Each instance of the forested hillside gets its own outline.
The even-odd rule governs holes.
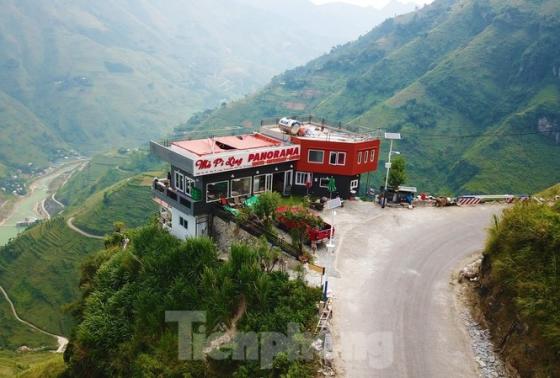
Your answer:
[[[206,108],[256,90],[275,74],[316,57],[335,45],[355,38],[382,20],[390,9],[401,12],[407,8],[392,6],[384,12],[352,6],[316,6],[305,0],[292,0],[279,7],[277,2],[241,0],[154,1],[144,0],[92,1],[0,0],[0,144],[0,175],[4,174],[2,166],[21,168],[31,162],[36,167],[44,167],[50,159],[65,155],[60,150],[74,149],[83,154],[102,151],[118,145],[135,145],[162,134],[184,120],[194,111]]]
[[[275,263],[267,242],[255,246],[233,245],[228,261],[219,261],[216,248],[210,239],[178,240],[154,224],[129,233],[131,241],[126,250],[122,250],[118,241],[84,264],[81,281],[84,297],[75,310],[78,322],[65,355],[69,376],[162,376],[311,377],[316,375],[316,367],[313,360],[295,360],[291,357],[299,350],[307,351],[309,341],[291,335],[283,342],[287,350],[275,356],[269,368],[264,360],[239,358],[232,358],[232,353],[242,352],[239,356],[251,356],[257,346],[233,337],[242,332],[279,332],[286,335],[288,323],[296,323],[302,331],[311,331],[316,324],[316,303],[322,294],[320,289],[307,287],[302,278],[289,279],[288,274],[272,269]],[[228,331],[232,337],[221,343],[214,339],[214,344],[201,344],[200,336],[194,341],[195,359],[190,356],[183,360],[178,358],[178,337],[189,337],[178,329],[177,322],[166,322],[166,311],[204,311],[206,321],[202,331],[193,330],[195,334]],[[295,349],[287,348],[288,343],[297,342]],[[217,356],[219,346],[222,354],[225,358]],[[261,342],[266,342],[266,335],[261,335]],[[265,345],[259,351],[261,359]]]
[[[69,335],[72,320],[65,308],[79,298],[80,267],[86,257],[99,250],[104,241],[85,237],[67,226],[68,219],[73,219],[74,224],[82,230],[101,236],[110,233],[115,222],[122,222],[124,229],[145,224],[158,209],[150,197],[149,185],[153,176],[138,175],[139,172],[149,170],[160,165],[142,151],[125,154],[108,153],[96,156],[82,169],[73,175],[56,197],[67,206],[61,215],[29,228],[0,249],[0,283],[9,293],[21,317],[53,333]],[[36,332],[30,332],[26,326],[19,325],[11,316],[7,305],[0,308],[0,325],[0,348],[14,349],[24,344],[33,347],[54,343],[52,338]]]
[[[79,268],[85,257],[102,247],[103,241],[85,238],[67,227],[64,218],[58,217],[49,221],[44,222],[30,229],[4,246],[0,248],[0,283],[10,295],[21,317],[53,333],[62,334],[68,334],[71,327],[71,320],[69,314],[63,313],[63,308],[79,296]],[[38,342],[35,340],[28,341],[33,344]],[[3,322],[1,331],[5,332]]]
[[[443,192],[536,192],[560,180],[560,34],[560,2],[553,0],[534,1],[476,0],[437,0],[417,12],[390,19],[356,41],[342,46],[304,66],[288,71],[272,80],[268,86],[256,95],[210,113],[198,114],[179,129],[184,130],[235,125],[255,127],[261,118],[311,114],[350,125],[401,132],[404,139],[395,147],[407,158],[411,183],[427,190]],[[381,185],[380,175],[374,184]]]

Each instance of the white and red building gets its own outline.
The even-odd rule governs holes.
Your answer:
[[[263,125],[259,132],[241,135],[177,141],[166,143],[151,142],[151,151],[171,165],[167,180],[154,180],[154,198],[162,207],[162,219],[173,235],[182,238],[207,235],[212,207],[225,202],[241,203],[246,198],[267,191],[276,191],[285,195],[309,193],[318,196],[328,195],[327,181],[332,175],[335,179],[338,195],[345,199],[359,191],[360,174],[377,170],[379,150],[379,139],[365,134],[354,133],[308,120],[310,121],[290,121],[290,129],[278,124]]]

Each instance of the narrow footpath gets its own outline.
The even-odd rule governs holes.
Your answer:
[[[69,340],[62,336],[54,334],[42,329],[35,325],[27,321],[20,318],[17,312],[13,303],[4,288],[0,285],[0,290],[5,298],[9,304],[13,315],[17,321],[33,329],[42,333],[53,337],[57,339],[58,347],[55,353],[63,353],[68,345]]]

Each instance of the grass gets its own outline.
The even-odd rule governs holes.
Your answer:
[[[560,311],[560,241],[558,237],[560,229],[560,201],[554,206],[539,204],[533,201],[525,201],[505,210],[501,218],[495,220],[495,224],[490,230],[484,253],[481,280],[481,290],[482,306],[490,323],[493,336],[499,342],[506,340],[503,349],[508,360],[518,371],[520,376],[551,377],[560,375]]]
[[[541,192],[536,195],[537,197],[541,197],[545,199],[554,199],[555,197],[560,195],[560,183],[559,183]]]
[[[0,350],[12,350],[14,351],[21,346],[26,346],[30,348],[37,348],[46,347],[50,349],[56,348],[57,344],[56,339],[50,336],[44,334],[18,322],[14,317],[7,301],[1,295],[0,306],[0,322],[1,326],[0,341]]]
[[[95,155],[83,170],[72,176],[70,180],[56,193],[57,199],[72,209],[76,209],[82,206],[84,202],[94,195],[127,178],[131,178],[139,173],[163,169],[162,163],[154,158],[146,151],[135,151],[125,154],[121,154],[114,152],[108,152],[103,154]]]
[[[280,204],[283,206],[293,206],[302,205],[304,202],[304,196],[292,195],[288,197],[282,196],[280,200]]]
[[[63,217],[58,217],[40,224],[26,231],[20,236],[0,249],[0,283],[9,294],[19,314],[23,318],[52,333],[70,335],[71,320],[68,314],[63,313],[63,306],[77,299],[79,295],[79,267],[84,258],[102,247],[102,241],[85,238],[68,228]]]
[[[32,352],[22,353],[0,350],[0,377],[37,378],[44,378],[57,377],[63,372],[65,368],[62,354],[55,354],[51,352]]]
[[[106,188],[123,179],[134,175],[134,172],[130,172],[119,169],[119,165],[127,163],[127,156],[113,153],[108,153],[94,156],[84,169],[73,176],[66,184],[66,185],[57,192],[57,199],[66,205],[71,207],[80,205],[88,198],[92,195]]]
[[[74,221],[76,226],[85,231],[94,234],[101,235],[109,233],[113,228],[114,222],[122,222],[128,227],[134,228],[144,224],[151,215],[157,212],[158,207],[151,199],[151,183],[154,175],[145,174],[126,179],[92,196],[77,210]]]

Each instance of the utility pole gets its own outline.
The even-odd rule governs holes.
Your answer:
[[[384,188],[385,192],[387,189],[388,183],[388,179],[391,166],[391,159],[392,153],[393,141],[391,138],[390,145],[390,149],[388,157],[388,161],[385,165],[387,169],[386,178]]]
[[[393,142],[394,140],[398,140],[402,139],[400,133],[385,133],[385,139],[391,140],[390,141],[390,148],[388,157],[388,161],[385,165],[387,169],[387,170],[384,189],[383,204],[383,208],[387,200],[386,196],[387,192],[388,181],[391,165],[391,159],[393,152]]]

